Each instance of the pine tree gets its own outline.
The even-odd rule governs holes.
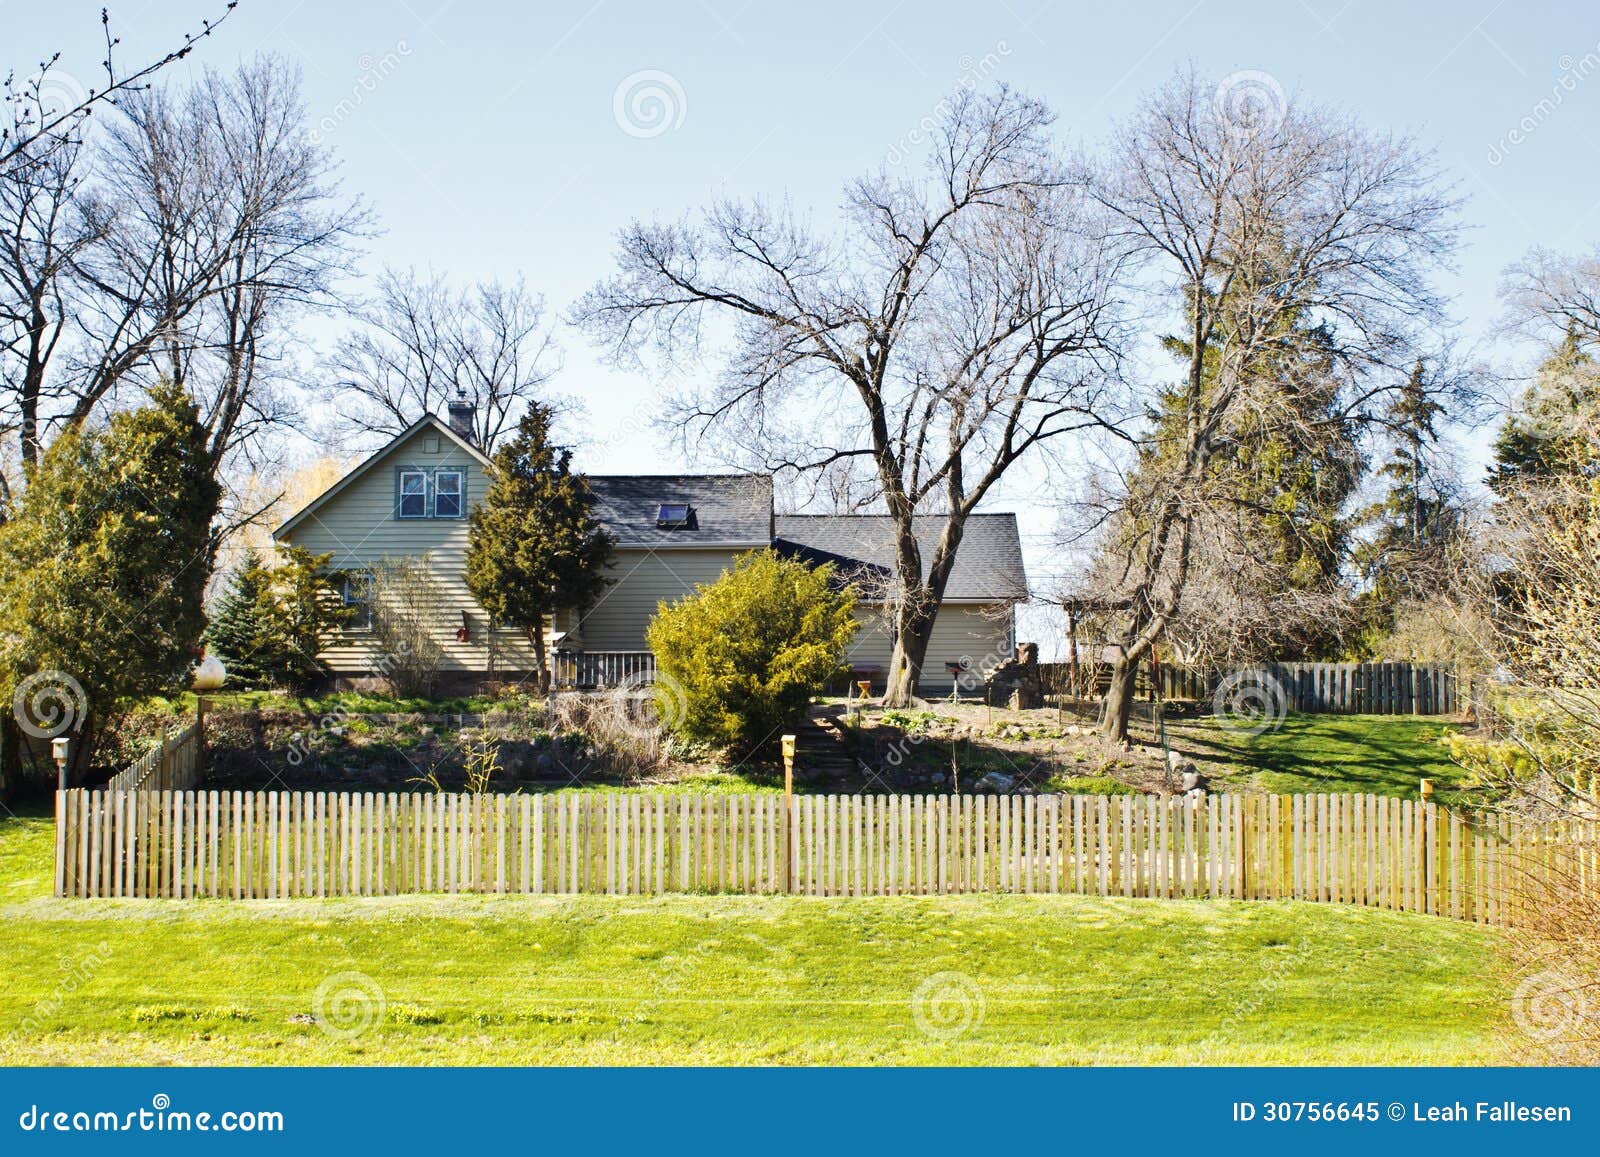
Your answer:
[[[1581,472],[1593,472],[1592,436],[1600,419],[1600,366],[1583,344],[1578,328],[1571,326],[1562,343],[1540,367],[1536,376],[1497,435],[1488,485],[1502,495],[1519,482]]]
[[[1460,531],[1462,515],[1454,490],[1439,468],[1437,419],[1444,411],[1421,358],[1384,410],[1384,424],[1389,432],[1390,451],[1376,473],[1386,484],[1384,496],[1363,513],[1369,532],[1355,558],[1367,586],[1362,599],[1368,641],[1389,633],[1401,603],[1436,592],[1442,571],[1449,566],[1449,551]]]
[[[31,471],[13,518],[0,529],[0,694],[7,703],[32,680],[43,679],[77,707],[74,775],[82,776],[102,724],[121,700],[184,687],[205,625],[201,599],[211,572],[215,546],[212,528],[220,494],[196,404],[182,389],[164,383],[151,389],[148,405],[114,414],[105,428],[87,431],[68,428],[58,435]]]
[[[275,680],[271,669],[275,666],[268,619],[264,605],[264,596],[271,584],[262,556],[251,547],[229,573],[226,588],[219,597],[205,634],[205,642],[209,653],[219,659],[226,669],[229,687],[252,689],[271,686]]]
[[[535,651],[537,686],[543,691],[549,684],[544,628],[546,618],[565,608],[586,608],[604,591],[613,541],[591,514],[592,496],[582,476],[571,473],[571,451],[550,442],[551,408],[534,402],[520,422],[516,436],[494,453],[488,490],[470,516],[465,578],[470,591],[495,624],[515,624],[525,628]]]

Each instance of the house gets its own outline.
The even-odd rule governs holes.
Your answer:
[[[487,677],[514,678],[533,669],[533,648],[520,627],[500,626],[490,635],[488,619],[466,588],[467,513],[487,489],[488,458],[473,444],[471,406],[452,402],[450,422],[428,414],[358,465],[275,530],[276,541],[330,556],[353,616],[322,658],[342,685],[356,685],[382,675],[386,659],[372,629],[370,569],[384,557],[428,556],[447,683],[468,686]],[[889,575],[893,529],[886,515],[774,516],[771,477],[752,474],[589,475],[597,516],[616,539],[610,586],[591,608],[558,613],[546,631],[561,682],[604,685],[653,668],[644,633],[658,606],[717,579],[742,552],[769,548],[814,562],[835,562],[846,575]],[[1028,597],[1015,516],[981,513],[969,523],[923,668],[923,693],[949,694],[957,665],[964,688],[981,683],[980,672],[1010,656],[1015,646],[1014,605]],[[892,646],[892,621],[870,582],[862,582],[861,628],[850,650],[850,662],[881,687]],[[937,519],[918,528],[925,552],[931,551]]]

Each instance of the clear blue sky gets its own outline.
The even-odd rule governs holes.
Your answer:
[[[434,267],[462,280],[522,273],[560,311],[609,267],[614,231],[633,216],[678,215],[719,195],[785,194],[823,216],[833,211],[844,179],[886,162],[963,75],[1005,80],[1049,101],[1069,139],[1092,143],[1149,88],[1188,60],[1210,75],[1262,69],[1290,91],[1343,105],[1372,125],[1409,130],[1431,145],[1467,200],[1468,243],[1448,284],[1467,337],[1510,360],[1489,338],[1498,273],[1531,245],[1587,249],[1600,238],[1600,6],[1572,1],[1539,5],[1470,0],[1455,5],[1388,2],[1143,3],[1122,12],[1107,4],[854,2],[771,6],[732,0],[552,5],[483,0],[333,3],[248,0],[193,61],[222,65],[264,49],[300,63],[312,120],[341,157],[346,188],[370,199],[385,232],[372,243],[372,261]],[[591,443],[584,465],[594,471],[664,470],[686,465],[643,424],[661,383],[606,370],[577,333],[566,333],[561,390],[587,399]],[[66,72],[93,83],[99,3],[0,0],[0,62],[27,74],[44,52],[61,48]],[[204,0],[110,3],[127,61],[156,49],[222,6]],[[1036,587],[1051,569],[1045,548],[1052,516],[1031,478],[1007,493],[1002,504],[1022,511]],[[666,126],[617,116],[618,85],[643,72],[671,104]],[[1462,431],[1470,456],[1486,432]]]

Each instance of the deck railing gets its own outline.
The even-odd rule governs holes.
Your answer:
[[[656,674],[655,656],[649,651],[589,651],[557,653],[553,665],[553,683],[557,690],[581,690],[611,688],[626,684],[643,684],[653,682]]]

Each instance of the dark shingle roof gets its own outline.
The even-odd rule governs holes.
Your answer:
[[[617,476],[589,475],[587,480],[595,498],[594,513],[623,546],[713,546],[722,544],[763,545],[771,540],[772,494],[771,478],[763,475],[637,475]],[[663,503],[685,503],[693,509],[693,526],[680,529],[657,528],[657,511]]]
[[[1027,585],[1015,515],[1010,513],[975,514],[969,517],[945,594],[946,599],[1003,600],[1027,598]],[[893,523],[887,515],[788,515],[775,518],[776,537],[811,549],[883,567],[893,566]],[[918,516],[914,523],[925,567],[945,524],[944,516]]]

